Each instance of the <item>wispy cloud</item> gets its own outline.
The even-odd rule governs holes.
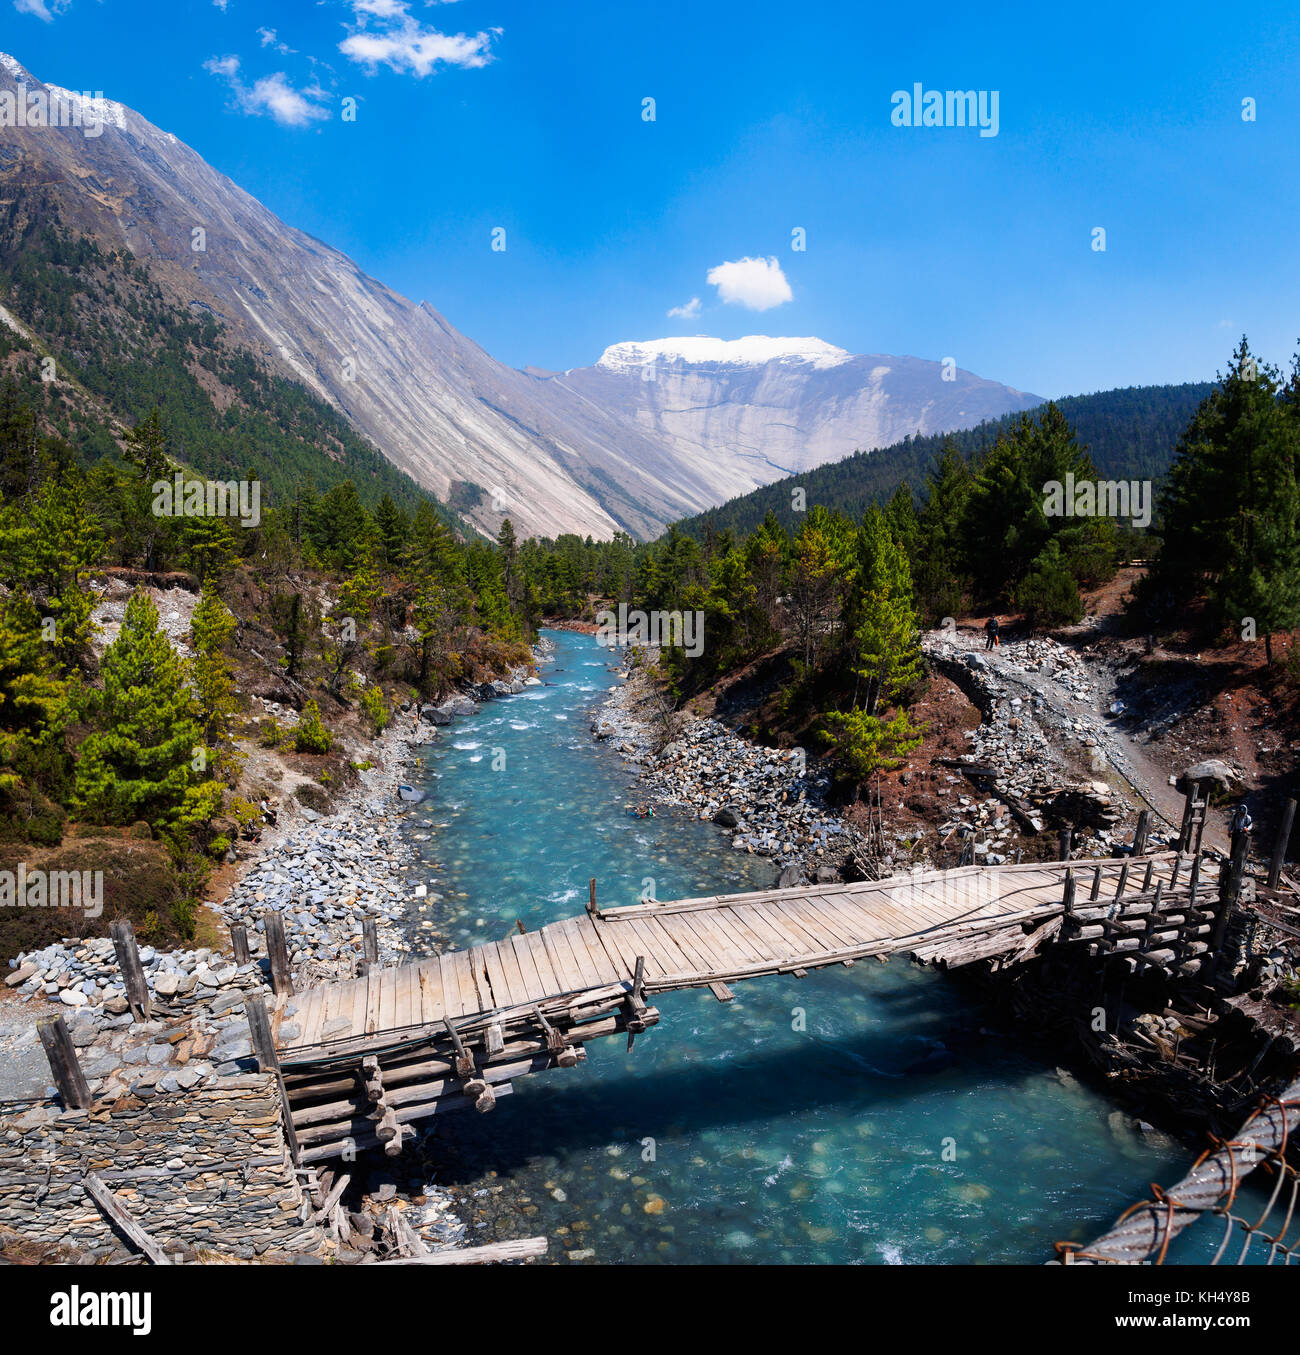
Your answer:
[[[694,296],[688,302],[670,309],[667,313],[668,317],[688,320],[696,317],[700,313],[701,307],[700,297]]]
[[[709,270],[706,281],[717,288],[719,297],[724,303],[737,304],[754,311],[766,311],[794,299],[792,291],[777,258],[745,257],[738,260],[725,262]]]
[[[249,87],[240,77],[240,60],[236,55],[209,59],[204,67],[208,72],[226,80],[241,110],[247,114],[257,116],[266,115],[285,126],[303,126],[331,116],[322,101],[331,97],[316,83],[299,90],[294,88],[282,71],[261,78]]]
[[[368,67],[372,72],[382,65],[400,73],[409,72],[422,79],[443,64],[470,69],[484,67],[492,60],[491,45],[502,30],[494,29],[473,34],[447,34],[422,24],[410,14],[408,0],[350,0],[357,27],[339,46],[339,51],[353,61]]]
[[[296,50],[279,40],[276,30],[264,27],[260,27],[257,31],[263,47],[273,47],[277,52],[287,55],[294,54]]]
[[[14,8],[17,12],[29,14],[45,22],[52,22],[55,16],[61,13],[68,8],[71,0],[13,0]]]

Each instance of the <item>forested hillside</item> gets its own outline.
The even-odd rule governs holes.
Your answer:
[[[793,490],[802,488],[807,508],[818,504],[859,518],[870,504],[886,502],[902,483],[918,491],[929,467],[948,445],[968,460],[990,447],[1017,423],[1021,415],[1008,415],[965,431],[915,438],[872,452],[859,452],[843,460],[771,484],[677,524],[681,530],[702,541],[708,531],[750,532],[771,512],[788,529],[797,530],[801,514],[793,505]],[[1179,438],[1198,405],[1211,391],[1213,383],[1191,383],[1183,385],[1132,387],[1061,399],[1054,402],[1103,479],[1160,480],[1167,472]]]
[[[64,225],[56,203],[37,187],[19,185],[0,210],[0,301],[26,333],[0,325],[0,364],[27,382],[27,400],[42,431],[64,441],[84,467],[115,452],[119,434],[156,408],[174,460],[205,477],[259,480],[264,502],[287,501],[305,488],[324,490],[351,480],[362,502],[374,507],[385,494],[410,510],[426,494],[352,430],[343,416],[300,386],[276,376],[241,348],[225,341],[222,324],[197,303],[188,311],[169,303],[143,266],[124,249],[111,253]]]

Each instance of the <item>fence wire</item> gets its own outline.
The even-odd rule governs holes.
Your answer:
[[[1212,1145],[1177,1184],[1167,1189],[1152,1185],[1152,1196],[1125,1211],[1110,1230],[1090,1244],[1056,1243],[1059,1264],[1165,1264],[1172,1241],[1184,1230],[1210,1215],[1219,1219],[1224,1232],[1210,1264],[1246,1264],[1248,1255],[1253,1263],[1288,1265],[1300,1261],[1300,1172],[1285,1158],[1300,1126],[1300,1080],[1296,1080],[1278,1097],[1266,1097],[1230,1141],[1211,1140]],[[1261,1210],[1250,1207],[1240,1188],[1251,1174],[1262,1170],[1273,1181]]]

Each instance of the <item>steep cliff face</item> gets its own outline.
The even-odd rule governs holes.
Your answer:
[[[710,466],[715,488],[725,497],[847,455],[892,444],[905,436],[953,430],[1042,403],[1039,399],[965,372],[936,362],[879,355],[853,355],[817,339],[753,336],[729,342],[701,337],[618,344],[608,348],[594,367],[573,371],[557,379],[667,445],[686,462]]]
[[[667,341],[614,345],[595,366],[554,376],[517,371],[496,361],[424,302],[413,303],[367,275],[348,257],[283,222],[179,140],[117,102],[86,99],[38,81],[11,57],[0,56],[0,100],[57,102],[74,126],[6,125],[0,138],[0,197],[5,179],[34,178],[57,197],[63,222],[114,249],[126,244],[177,304],[213,313],[236,341],[337,409],[392,462],[487,531],[496,532],[503,504],[523,534],[653,535],[667,522],[799,469],[860,449],[881,446],[908,432],[954,428],[1037,401],[964,372],[943,383],[938,365],[913,359],[855,357],[815,340]],[[23,297],[0,298],[24,322]]]

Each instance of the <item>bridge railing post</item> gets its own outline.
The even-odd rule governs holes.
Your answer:
[[[1239,898],[1244,874],[1248,840],[1246,832],[1239,828],[1232,833],[1230,858],[1220,875],[1219,894],[1209,952],[1209,976],[1212,980],[1217,976],[1222,958],[1222,950],[1231,913]]]
[[[1145,854],[1150,823],[1151,810],[1143,809],[1139,814],[1135,830],[1131,853],[1135,857]]]
[[[1286,802],[1271,856],[1266,885],[1270,888],[1277,888],[1279,883],[1297,811],[1297,800],[1293,798]]]

